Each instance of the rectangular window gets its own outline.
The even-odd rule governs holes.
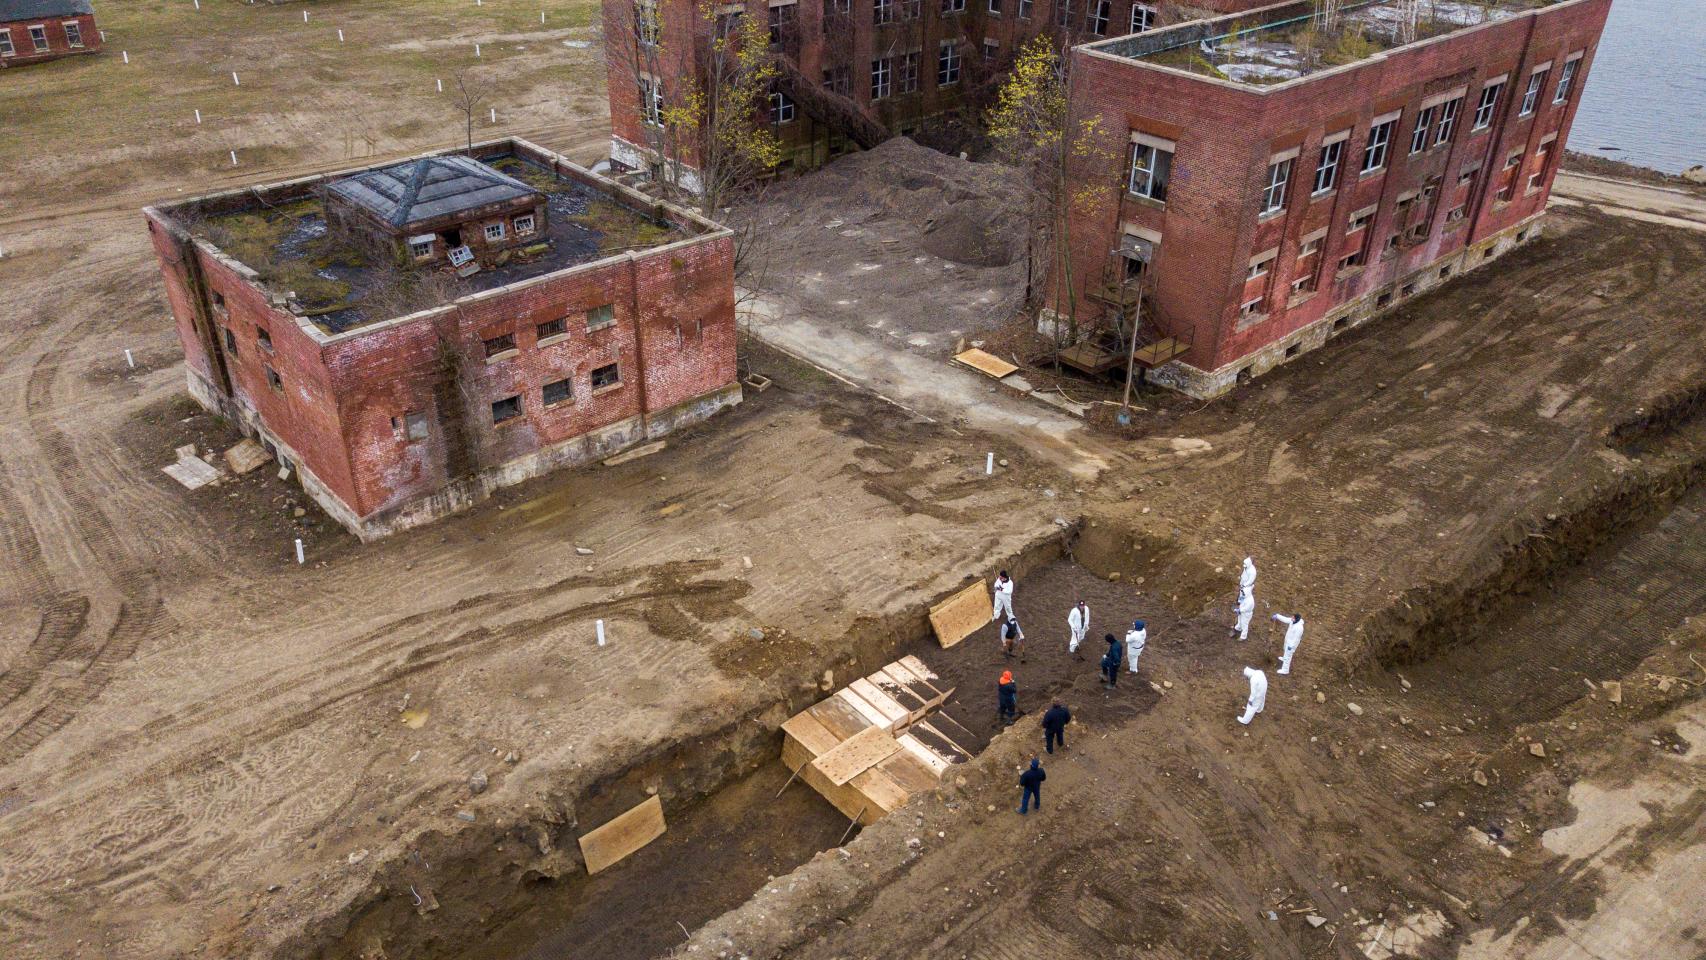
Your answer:
[[[1131,7],[1129,33],[1135,33],[1146,32],[1154,27],[1156,10],[1152,7],[1141,3],[1135,4]]]
[[[768,33],[769,43],[773,46],[781,45],[784,41],[785,36],[789,35],[795,19],[797,5],[793,1],[785,4],[770,6],[768,10]]]
[[[1019,0],[1018,9],[1018,16],[1022,19],[1031,19],[1033,4],[1034,0]]]
[[[850,69],[844,65],[824,69],[824,88],[829,91],[844,96],[850,96]]]
[[[227,351],[235,356],[238,352],[238,345],[233,331],[229,327],[222,328],[223,338]]]
[[[483,340],[485,358],[491,359],[516,350],[515,339],[513,333],[508,333]]]
[[[572,380],[565,378],[543,384],[542,390],[542,401],[544,406],[549,407],[572,399]]]
[[[1524,151],[1520,148],[1509,153],[1504,164],[1504,169],[1509,170],[1519,165]]]
[[[961,60],[957,42],[952,40],[940,45],[937,83],[938,87],[953,85],[959,81]]]
[[[996,15],[1000,15],[1002,8],[1002,0],[988,0],[987,9],[990,14]]]
[[[1282,211],[1285,206],[1286,191],[1293,162],[1292,158],[1288,157],[1269,164],[1261,211],[1264,216]]]
[[[591,386],[594,391],[610,388],[620,384],[619,364],[610,364],[595,368],[591,371],[590,378]]]
[[[1527,181],[1526,193],[1531,194],[1539,190],[1545,174],[1544,169],[1530,174]]]
[[[1376,123],[1371,127],[1368,141],[1365,150],[1361,172],[1366,174],[1385,168],[1392,135],[1397,120],[1394,118]]]
[[[1318,237],[1302,241],[1298,255],[1299,260],[1316,255],[1319,251],[1321,246],[1321,241]]]
[[[661,83],[646,77],[641,77],[638,82],[639,101],[645,125],[661,126],[664,102]]]
[[[1506,203],[1510,201],[1513,193],[1512,187],[1508,184],[1500,187],[1495,194],[1495,201],[1501,203]]]
[[[485,225],[484,230],[484,236],[487,242],[492,242],[504,239],[506,235],[506,227],[504,223],[499,222]]]
[[[1308,292],[1315,288],[1315,277],[1313,273],[1308,273],[1293,280],[1290,287],[1293,294]]]
[[[1275,254],[1265,254],[1249,263],[1247,270],[1246,280],[1258,279],[1268,274],[1275,259]]]
[[[985,38],[982,45],[983,57],[985,61],[995,61],[999,55],[999,42],[992,38]]]
[[[1241,304],[1239,313],[1240,317],[1246,319],[1261,315],[1265,297],[1259,297]]]
[[[873,60],[871,70],[871,99],[874,101],[888,98],[892,92],[892,66],[890,57]]]
[[[405,412],[404,420],[406,436],[410,441],[426,439],[429,432],[427,417],[422,411]]]
[[[1172,156],[1172,142],[1144,138],[1133,143],[1128,180],[1128,189],[1131,194],[1165,203]]]
[[[1358,249],[1341,257],[1338,262],[1338,269],[1341,270],[1362,266],[1365,261],[1365,248],[1358,248]]]
[[[1531,74],[1522,102],[1519,112],[1519,116],[1528,116],[1532,114],[1537,106],[1540,94],[1544,86],[1549,71],[1543,70]]]
[[[521,415],[522,408],[521,397],[517,395],[493,402],[491,406],[493,424],[497,425],[516,418]]]
[[[1458,222],[1464,219],[1466,212],[1466,205],[1459,205],[1450,209],[1447,213],[1445,219],[1447,223],[1453,223]]]
[[[659,42],[661,26],[658,10],[655,2],[639,2],[634,5],[634,30],[637,41],[644,46],[655,46]]]
[[[586,316],[586,327],[589,332],[605,329],[615,324],[614,308],[612,304],[606,304],[588,310]]]
[[[265,369],[268,384],[274,391],[283,392],[283,385],[282,378],[269,364]]]
[[[49,48],[44,26],[31,26],[27,29],[36,52],[46,52]]]
[[[518,235],[527,235],[534,232],[536,223],[535,218],[532,214],[515,217],[513,223],[515,231]]]
[[[907,53],[902,56],[899,76],[900,94],[915,93],[919,90],[921,67],[921,52],[915,51]]]
[[[412,257],[419,259],[430,257],[433,252],[433,241],[430,237],[425,239],[410,239],[409,244],[409,250]]]
[[[895,22],[897,15],[897,0],[874,0],[873,9],[873,22],[878,25],[887,24]]]
[[[1413,131],[1410,152],[1413,155],[1421,152],[1427,148],[1429,140],[1435,112],[1435,108],[1430,107],[1419,111]]]
[[[1491,124],[1499,97],[1504,83],[1500,81],[1483,87],[1479,100],[1472,129],[1477,131],[1485,129]]]
[[[1325,143],[1321,149],[1315,174],[1313,193],[1319,195],[1333,190],[1336,184],[1337,171],[1339,167],[1346,138],[1341,137],[1329,143]]]
[[[1567,60],[1563,65],[1554,95],[1554,103],[1562,103],[1567,101],[1573,85],[1573,81],[1580,62],[1579,54],[1576,58]]]
[[[1090,33],[1097,36],[1105,35],[1111,15],[1111,0],[1087,0],[1085,26]]]
[[[944,14],[950,14],[962,12],[966,9],[966,4],[965,0],[941,0],[941,12]]]
[[[1375,210],[1363,210],[1352,214],[1348,220],[1347,235],[1364,229],[1373,221]]]
[[[83,46],[79,23],[75,21],[67,21],[62,24],[67,40],[69,46],[73,48],[79,48]]]
[[[553,338],[566,335],[566,318],[556,318],[536,325],[536,340],[543,341]]]
[[[1070,0],[1058,0],[1057,13],[1057,25],[1063,27],[1067,26],[1071,23]]]
[[[1441,105],[1439,109],[1439,117],[1435,140],[1436,146],[1447,143],[1451,140],[1455,127],[1455,123],[1461,108],[1463,97],[1457,97]]]
[[[769,95],[769,118],[771,123],[778,125],[792,122],[795,117],[795,105],[793,100],[786,94],[780,91],[772,91]]]
[[[0,57],[10,57],[15,55],[15,50],[9,29],[3,25],[0,25]]]
[[[256,333],[257,341],[260,346],[270,352],[274,349],[273,341],[268,330],[263,327],[256,327]]]

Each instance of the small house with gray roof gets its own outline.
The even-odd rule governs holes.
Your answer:
[[[547,234],[548,203],[545,193],[470,156],[440,155],[412,159],[395,165],[364,171],[333,182],[327,188],[326,214],[329,225],[354,236],[370,238],[392,249],[404,264],[429,265],[446,261],[465,272],[507,260],[504,251],[538,245]]]
[[[0,0],[0,69],[40,62],[67,56],[97,52],[102,44],[90,0]]]

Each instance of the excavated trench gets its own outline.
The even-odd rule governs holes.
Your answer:
[[[362,960],[389,958],[501,958],[596,956],[606,960],[655,957],[678,945],[689,931],[749,898],[771,877],[785,874],[843,839],[849,825],[828,802],[799,782],[782,789],[788,778],[779,761],[781,722],[826,695],[817,684],[827,670],[841,682],[871,672],[902,655],[936,649],[927,613],[938,597],[883,618],[860,618],[839,640],[772,679],[776,698],[751,707],[717,729],[685,735],[586,781],[561,786],[520,820],[475,824],[453,834],[430,832],[420,837],[407,856],[388,864],[366,899],[337,920],[288,943],[280,956]],[[654,793],[664,802],[669,828],[664,836],[612,869],[590,877],[584,870],[577,844],[578,836]],[[997,564],[1022,578],[1060,559],[1074,531],[1049,533]]]

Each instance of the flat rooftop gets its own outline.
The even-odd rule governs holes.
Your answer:
[[[547,275],[619,254],[687,239],[704,232],[653,217],[619,201],[614,184],[606,191],[599,184],[561,175],[548,164],[518,151],[479,153],[478,159],[508,179],[545,195],[549,211],[545,232],[535,244],[501,254],[498,263],[464,279],[443,268],[400,267],[381,251],[329,230],[321,191],[306,183],[280,191],[257,187],[233,204],[228,196],[215,205],[192,200],[162,211],[196,236],[255,273],[259,284],[271,294],[292,296],[301,313],[331,335],[445,304],[459,298]],[[371,172],[399,167],[393,164],[332,179],[327,190]]]
[[[1252,86],[1269,86],[1363,61],[1386,52],[1555,4],[1553,0],[1346,0],[1331,21],[1323,16],[1314,0],[1300,0],[1233,15],[1191,22],[1089,45],[1098,52]]]

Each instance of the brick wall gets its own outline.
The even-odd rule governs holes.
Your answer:
[[[5,44],[0,42],[0,68],[29,64],[71,55],[97,52],[101,46],[101,37],[92,15],[76,15],[0,23],[0,33],[10,38],[12,55],[4,55]],[[38,25],[45,34],[48,46],[46,51],[37,51],[29,29]],[[78,43],[73,46],[69,24],[75,24]]]
[[[1050,306],[1060,312],[1076,309],[1081,320],[1106,313],[1089,295],[1119,264],[1113,254],[1127,225],[1162,235],[1152,272],[1158,327],[1192,344],[1182,361],[1205,372],[1225,367],[1324,318],[1337,307],[1411,278],[1426,267],[1543,212],[1567,130],[1589,70],[1610,0],[1571,0],[1271,87],[1243,86],[1076,48],[1072,66],[1075,111],[1102,119],[1103,149],[1120,160],[1077,172],[1085,182],[1109,184],[1099,201],[1073,218],[1076,298],[1059,297]],[[1129,195],[1123,188],[1131,130],[1177,142],[1165,205]],[[1423,104],[1461,88],[1465,93],[1450,141],[1410,155],[1410,137]],[[1264,217],[1260,211],[1270,157],[1296,147],[1284,210]],[[1358,173],[1374,117],[1398,110],[1387,166],[1365,177]],[[1336,190],[1312,197],[1314,170],[1326,137],[1348,129]],[[1508,73],[1492,124],[1473,131],[1473,116],[1484,80]],[[1518,115],[1530,71],[1548,60],[1552,63],[1534,114]],[[1582,53],[1568,101],[1554,105],[1553,92],[1566,57]],[[1494,201],[1506,155],[1520,154],[1510,201]],[[1278,249],[1266,276],[1246,279],[1252,257]],[[1337,270],[1338,258],[1367,243],[1367,265]],[[1301,259],[1302,240],[1325,227],[1327,232],[1314,259]],[[1291,295],[1291,282],[1310,273],[1320,263],[1315,292]],[[1349,232],[1351,214],[1368,207],[1375,208],[1373,221],[1359,232]],[[1419,237],[1386,251],[1387,238],[1420,226]],[[1240,316],[1240,306],[1262,296],[1266,304],[1256,316]],[[1480,172],[1466,186],[1458,180],[1478,163]],[[1548,157],[1537,159],[1536,148],[1553,137]],[[1539,172],[1535,190],[1527,191],[1528,174]],[[1464,216],[1447,220],[1460,205]]]

